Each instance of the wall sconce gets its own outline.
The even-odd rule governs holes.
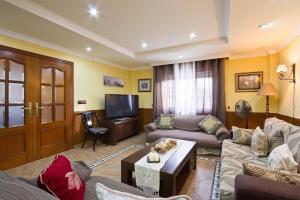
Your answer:
[[[281,80],[289,80],[294,83],[296,83],[295,70],[296,64],[292,64],[291,66],[292,70],[290,76],[288,77],[286,77],[284,73],[288,72],[287,66],[283,64],[279,64],[281,65],[278,65],[276,72],[279,73],[280,73],[279,78]]]

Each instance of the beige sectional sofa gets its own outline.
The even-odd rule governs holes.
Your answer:
[[[256,157],[252,151],[250,146],[233,143],[231,139],[226,139],[223,143],[221,159],[221,172],[220,195],[220,200],[230,200],[234,199],[241,200],[253,199],[274,200],[278,199],[282,200],[289,199],[291,200],[296,199],[300,199],[300,186],[290,185],[292,184],[281,183],[256,177],[248,176],[243,175],[243,163],[248,162],[266,167],[267,161],[267,157]],[[270,135],[275,135],[281,132],[284,138],[284,142],[288,145],[296,161],[300,164],[300,127],[298,127],[276,118],[270,118],[265,121],[264,133],[268,134],[268,139]],[[300,165],[298,165],[298,174],[300,171]]]
[[[208,115],[194,115],[192,116],[175,116],[173,125],[174,129],[170,130],[163,130],[158,128],[157,120],[145,126],[144,129],[146,133],[146,142],[149,143],[153,142],[163,137],[171,138],[188,140],[197,142],[198,147],[203,149],[210,150],[221,150],[222,146],[223,140],[229,138],[230,134],[223,124],[218,129],[215,134],[208,134],[202,131],[198,124]]]

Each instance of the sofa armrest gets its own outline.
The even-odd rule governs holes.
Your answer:
[[[298,186],[290,184],[282,183],[256,177],[243,175],[238,175],[235,179],[235,192],[236,200],[254,200],[252,199],[259,200],[299,200],[300,198],[300,186]]]
[[[158,125],[157,122],[153,122],[144,126],[144,130],[147,134],[148,133],[152,132],[156,130]]]
[[[215,134],[215,135],[217,139],[218,140],[222,140],[231,138],[230,137],[230,133],[227,128],[223,125],[219,127]]]

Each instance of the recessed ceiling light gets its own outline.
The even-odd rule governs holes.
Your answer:
[[[179,55],[179,59],[182,59],[183,57],[183,55]]]
[[[97,8],[93,7],[90,7],[88,12],[90,13],[90,16],[94,17],[98,17],[99,12]]]
[[[267,29],[271,27],[272,25],[272,23],[265,23],[267,24],[262,24],[258,26],[258,28],[264,30],[262,29]]]
[[[86,47],[86,51],[90,52],[91,50],[92,52],[92,48],[90,47]]]
[[[141,46],[143,47],[141,48],[147,48],[148,46],[149,45],[145,42],[142,42]]]
[[[195,32],[191,32],[189,35],[190,39],[192,39],[196,37],[196,33]]]

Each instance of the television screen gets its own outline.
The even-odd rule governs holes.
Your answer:
[[[105,108],[106,118],[109,119],[115,118],[130,117],[137,116],[138,114],[139,100],[138,95],[128,95],[110,94],[106,94],[105,97]]]

